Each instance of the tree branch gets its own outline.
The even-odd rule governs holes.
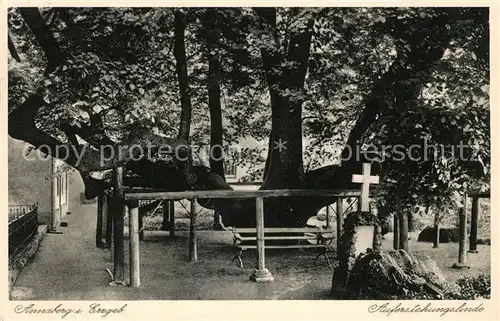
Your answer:
[[[9,30],[8,37],[8,46],[9,52],[14,59],[18,62],[21,62],[21,59],[18,53],[14,43],[11,36],[10,32]]]
[[[64,59],[64,56],[59,46],[52,33],[49,30],[37,7],[24,7],[19,9],[21,15],[39,43],[47,58],[48,63],[44,74],[48,74],[54,71],[61,64]]]

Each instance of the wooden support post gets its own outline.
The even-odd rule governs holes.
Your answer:
[[[326,207],[326,227],[327,229],[331,227],[330,221],[331,211],[330,205],[329,203]]]
[[[140,269],[139,246],[139,215],[138,202],[134,202],[130,203],[129,208],[129,267],[130,287],[140,287]]]
[[[275,280],[272,275],[266,267],[265,269],[265,255],[264,232],[264,214],[263,197],[256,197],[256,223],[257,233],[256,237],[257,241],[257,248],[258,256],[257,267],[254,271],[250,277],[250,280],[257,282],[271,282]]]
[[[113,240],[112,239],[113,221],[113,217],[112,213],[109,209],[109,198],[107,193],[103,193],[103,218],[104,216],[106,220],[105,237],[105,242],[106,248],[112,248],[112,244]]]
[[[114,251],[115,246],[114,245],[115,241],[115,237],[114,228],[115,230],[114,213],[115,209],[113,207],[113,196],[111,195],[108,199],[108,213],[111,218],[111,225],[110,223],[111,228],[110,239],[111,241],[109,246],[110,248],[111,259],[114,263],[114,255],[115,249]]]
[[[98,197],[97,208],[97,216],[96,237],[96,245],[99,249],[103,247],[103,227],[104,223],[103,208],[103,195],[99,195]]]
[[[478,253],[477,248],[477,240],[478,224],[479,208],[480,210],[479,197],[475,195],[472,199],[471,220],[470,234],[469,243],[469,253]]]
[[[343,224],[343,199],[339,197],[337,200],[336,209],[336,220],[337,228],[336,226],[337,232],[337,250],[338,252],[341,247],[341,240]]]
[[[399,250],[400,245],[399,236],[400,238],[399,231],[399,219],[397,213],[394,213],[393,216],[393,249],[395,250]]]
[[[161,229],[165,231],[169,230],[170,216],[170,214],[169,209],[170,211],[169,202],[171,201],[165,200],[164,200],[162,204],[163,216]]]
[[[123,167],[116,167],[114,171],[114,181],[113,202],[113,225],[114,247],[114,266],[113,275],[114,279],[111,284],[115,285],[117,284],[126,285],[124,270],[124,220],[125,204],[123,198]]]
[[[464,196],[463,207],[459,209],[459,231],[460,235],[459,242],[459,250],[458,265],[453,266],[459,268],[465,267],[467,255],[466,245],[467,239],[467,196]]]
[[[197,206],[197,202],[195,198],[191,200],[190,219],[190,224],[189,245],[189,253],[190,261],[192,262],[196,262],[197,260],[197,237],[196,232]]]
[[[144,227],[143,229],[144,223],[144,213],[140,211],[139,212],[139,222],[138,220],[139,228],[139,240],[144,240]]]
[[[170,237],[176,236],[175,235],[175,205],[173,200],[169,201],[168,200],[169,206],[170,220],[170,224],[169,228],[170,232]]]
[[[399,216],[399,249],[401,249],[407,252],[408,252],[409,248],[408,243],[408,217],[407,213],[402,212]]]
[[[435,239],[434,237],[433,247],[435,248],[439,248],[440,232],[439,216],[439,212],[436,211],[434,221]]]

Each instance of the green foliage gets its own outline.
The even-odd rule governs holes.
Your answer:
[[[384,159],[382,188],[390,196],[384,200],[394,211],[407,211],[416,204],[434,207],[438,211],[453,210],[460,206],[460,195],[470,189],[477,189],[485,190],[489,188],[490,154],[489,73],[483,61],[477,59],[472,42],[479,42],[479,38],[456,35],[457,29],[464,31],[461,22],[451,27],[445,26],[446,30],[451,29],[453,39],[447,47],[443,48],[444,54],[433,67],[429,78],[421,79],[418,73],[404,82],[394,84],[400,92],[406,92],[406,96],[396,96],[387,97],[387,105],[378,121],[372,127],[374,135],[367,140],[368,144],[380,147],[390,147],[401,146],[400,150],[407,153],[405,158],[401,159],[393,149],[381,157]],[[471,33],[479,27],[475,23],[469,26]],[[422,88],[411,95],[411,88]],[[396,192],[403,197],[392,197]],[[409,158],[409,148],[413,149]],[[445,34],[449,32],[434,30]]]
[[[462,300],[466,300],[491,299],[491,276],[486,274],[482,274],[475,277],[464,277],[460,279],[456,282],[459,288],[454,291],[451,291],[448,293],[449,299]]]
[[[231,145],[250,136],[264,142],[270,134],[270,98],[260,50],[268,47],[284,56],[293,36],[305,26],[304,22],[314,16],[313,37],[304,89],[278,88],[279,94],[291,101],[303,101],[303,135],[305,142],[304,157],[307,171],[336,161],[351,128],[372,98],[382,80],[386,82],[379,117],[363,137],[363,144],[378,146],[440,144],[448,148],[462,142],[468,146],[466,153],[474,160],[466,161],[431,155],[426,161],[396,160],[392,154],[385,158],[381,188],[390,196],[380,201],[392,211],[406,210],[416,204],[431,204],[440,209],[455,207],[456,194],[472,187],[487,188],[490,168],[489,87],[487,62],[484,58],[484,34],[487,30],[482,10],[460,9],[459,22],[443,23],[456,13],[455,8],[281,8],[277,10],[276,28],[272,30],[250,8],[43,8],[42,13],[51,23],[50,28],[66,56],[65,62],[47,78],[43,76],[45,58],[33,35],[21,18],[16,8],[9,8],[9,29],[22,59],[21,64],[9,59],[9,110],[16,109],[30,93],[41,92],[49,105],[40,111],[39,126],[60,137],[59,125],[64,122],[78,128],[90,128],[88,140],[98,142],[103,138],[119,140],[147,128],[171,137],[177,135],[180,107],[174,56],[173,10],[183,10],[187,20],[185,43],[193,112],[191,140],[194,144],[208,145],[210,126],[207,101],[208,71],[207,57],[215,55],[220,58],[224,144]],[[249,167],[248,179],[262,179],[266,146],[248,147],[233,158],[239,163]],[[424,58],[433,54],[440,55],[429,72],[422,71],[426,68]],[[296,67],[286,62],[273,71],[280,76]],[[440,204],[432,204],[435,193],[443,196]],[[207,44],[208,37],[216,37],[215,46]],[[400,199],[391,196],[402,191],[406,193]]]
[[[8,63],[8,71],[9,99],[8,104],[9,112],[24,102],[27,97],[36,92],[42,81],[43,77],[44,67],[46,61],[41,51],[36,45],[34,36],[27,26],[17,10],[13,8],[9,8],[8,13],[8,23],[10,32],[22,62],[16,62],[9,54]]]

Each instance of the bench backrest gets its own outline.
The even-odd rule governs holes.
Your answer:
[[[333,229],[310,228],[264,228],[264,233],[334,233]],[[234,233],[257,233],[256,228],[231,228],[230,230]]]

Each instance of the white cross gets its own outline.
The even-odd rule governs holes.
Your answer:
[[[379,184],[379,176],[370,176],[371,168],[371,163],[363,163],[363,175],[355,174],[352,175],[352,183],[362,183],[361,196],[361,210],[365,212],[365,211],[369,211],[369,184]]]

